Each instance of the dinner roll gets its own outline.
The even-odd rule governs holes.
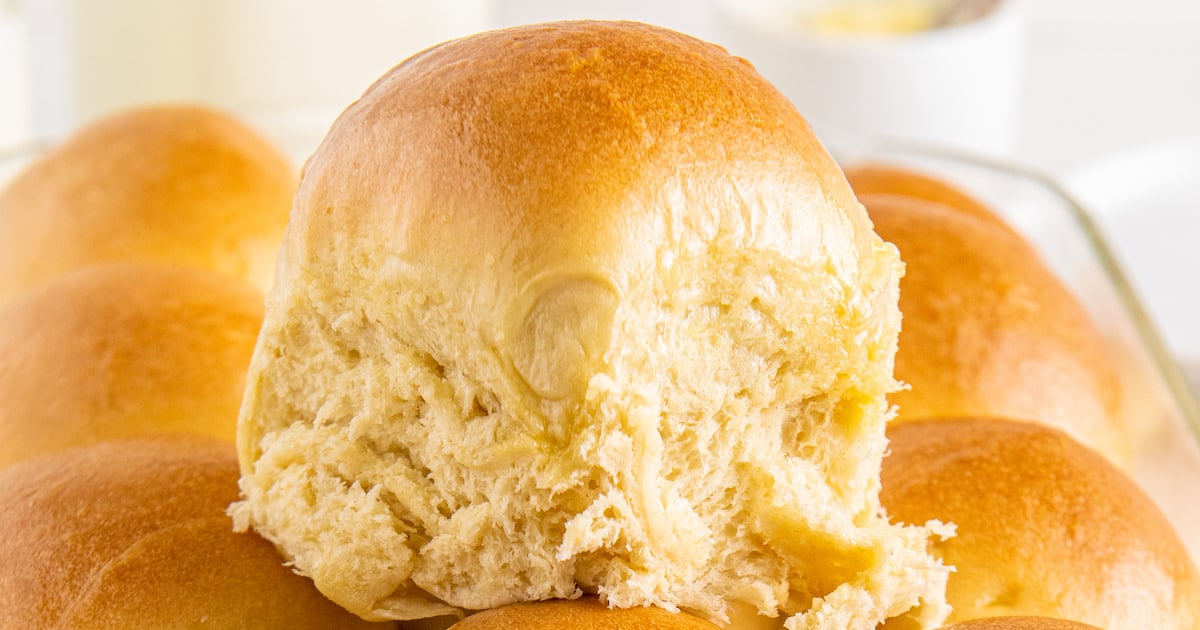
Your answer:
[[[277,150],[249,128],[222,113],[197,106],[156,106],[119,113],[83,128],[22,172],[0,194],[0,303],[63,272],[99,262],[131,260],[159,261],[211,269],[242,277],[263,290],[271,284],[275,258],[296,184],[295,170]]]
[[[246,628],[287,630],[374,627],[339,608],[320,595],[308,580],[289,570],[269,543],[250,533],[234,533],[225,508],[237,495],[237,465],[233,445],[199,436],[177,436],[166,438],[118,441],[57,452],[0,470],[0,557],[0,629]]]
[[[948,207],[911,198],[862,196],[879,235],[897,246],[906,265],[899,300],[904,319],[896,359],[895,376],[911,388],[891,394],[901,421],[922,418],[992,416],[1036,420],[1055,425],[1122,464],[1130,459],[1130,439],[1120,415],[1119,377],[1104,341],[1081,304],[1043,263],[1033,248],[1016,234]]]
[[[937,519],[957,525],[957,536],[934,544],[937,555],[954,568],[946,594],[953,608],[950,621],[1002,615],[1039,615],[1072,619],[1111,629],[1153,628],[1200,629],[1200,578],[1187,550],[1162,513],[1132,480],[1102,457],[1056,429],[1037,423],[984,418],[918,421],[896,424],[889,429],[891,454],[884,460],[882,502],[894,521],[916,523]]]
[[[233,441],[246,372],[262,317],[262,294],[239,280],[210,271],[141,263],[115,263],[73,271],[23,295],[0,310],[0,467],[38,454],[108,439],[169,432],[197,433]]]
[[[948,182],[930,175],[894,165],[874,162],[860,162],[846,166],[844,172],[851,187],[860,198],[865,196],[890,195],[935,202],[963,212],[1007,229],[1012,229],[993,210],[964,190]]]
[[[344,112],[306,166],[248,380],[239,428],[243,501],[235,519],[268,537],[332,599],[366,618],[408,619],[588,593],[615,607],[681,607],[720,621],[738,604],[799,628],[866,628],[910,610],[924,628],[940,622],[945,571],[926,554],[927,528],[890,525],[878,512],[878,485],[897,328],[898,254],[876,235],[837,167],[791,104],[743,61],[714,46],[668,30],[635,23],[563,22],[488,32],[427,49],[393,69]]]
[[[656,607],[610,608],[602,604],[595,597],[585,597],[574,600],[553,600],[541,602],[513,604],[475,614],[450,627],[454,630],[718,630],[719,627],[698,617],[682,612],[673,613]]]
[[[1067,620],[1057,619],[1046,617],[1010,616],[1006,617],[995,617],[975,619],[947,626],[945,630],[1099,630],[1094,626]]]

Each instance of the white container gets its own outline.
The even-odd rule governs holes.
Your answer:
[[[793,13],[805,0],[713,0],[718,19],[718,42],[752,62],[764,76],[782,90],[818,130],[825,127],[999,155],[1010,155],[1015,142],[1021,82],[1023,27],[1021,0],[1002,0],[995,9],[981,17],[958,25],[903,34],[881,35],[818,32],[799,24]]]

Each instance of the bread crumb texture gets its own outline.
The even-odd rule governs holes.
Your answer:
[[[520,602],[595,593],[610,606],[685,609],[726,625],[735,610],[785,628],[873,628],[886,618],[908,615],[913,627],[936,627],[945,616],[945,568],[926,551],[931,527],[890,525],[877,502],[898,326],[898,253],[875,235],[839,171],[794,109],[744,62],[715,47],[663,29],[629,23],[576,22],[495,31],[431,48],[393,69],[342,115],[306,168],[250,373],[239,426],[243,500],[231,508],[237,524],[269,537],[331,599],[368,619],[413,619]]]

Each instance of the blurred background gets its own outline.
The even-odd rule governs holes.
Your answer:
[[[657,23],[712,40],[749,59],[788,95],[821,132],[843,130],[950,147],[1035,168],[1058,179],[1095,213],[1174,346],[1200,358],[1200,303],[1184,285],[1200,262],[1192,242],[1200,232],[1200,3],[1190,0],[619,0],[604,3],[581,0],[350,0],[335,3],[299,0],[0,0],[0,155],[25,154],[104,114],[144,102],[185,101],[208,103],[231,111],[267,132],[299,160],[314,147],[336,115],[380,75],[407,56],[437,42],[487,28],[562,18],[623,18]]]
[[[1192,0],[960,0],[957,5],[999,5],[992,15],[955,29],[921,29],[922,12],[939,5],[938,0],[620,0],[603,3],[580,0],[350,0],[346,2],[259,0],[0,0],[0,147],[13,147],[31,139],[54,138],[96,116],[139,102],[171,100],[204,101],[278,124],[310,125],[329,120],[390,66],[432,43],[486,28],[559,18],[626,18],[658,23],[716,41],[749,58],[788,93],[814,122],[858,123],[866,130],[914,134],[940,142],[949,139],[977,150],[1002,153],[1059,173],[1115,151],[1200,133],[1200,4]],[[874,7],[873,12],[837,13],[838,6]]]

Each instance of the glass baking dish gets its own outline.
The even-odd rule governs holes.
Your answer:
[[[913,143],[821,130],[821,136],[834,157],[844,166],[862,162],[886,164],[914,169],[953,184],[988,204],[1037,248],[1043,259],[1083,304],[1106,340],[1119,368],[1123,390],[1123,413],[1133,426],[1135,459],[1130,472],[1174,524],[1195,558],[1200,558],[1200,504],[1191,495],[1200,480],[1200,406],[1176,357],[1172,355],[1093,216],[1053,179],[1034,170],[1006,162]]]
[[[1190,499],[1191,489],[1200,482],[1200,407],[1177,360],[1171,355],[1093,218],[1054,180],[1035,171],[1013,164],[915,144],[819,130],[827,147],[842,165],[868,161],[910,168],[950,182],[990,205],[1039,250],[1046,264],[1071,288],[1101,331],[1117,359],[1124,392],[1125,414],[1135,425],[1136,454],[1131,474],[1171,519],[1195,558],[1200,558],[1200,502]],[[329,126],[321,117],[257,115],[242,113],[241,118],[271,139],[299,165],[312,153]],[[32,143],[23,148],[0,154],[0,188],[43,148],[46,143]]]
[[[1185,279],[1200,267],[1200,251],[1195,242],[1200,233],[1200,152],[1200,135],[1181,135],[1109,153],[1064,173],[1060,181],[1095,217],[1129,276],[1138,288],[1144,305],[1157,323],[1166,343],[1180,360],[1194,391],[1200,391],[1200,310],[1200,296]]]

